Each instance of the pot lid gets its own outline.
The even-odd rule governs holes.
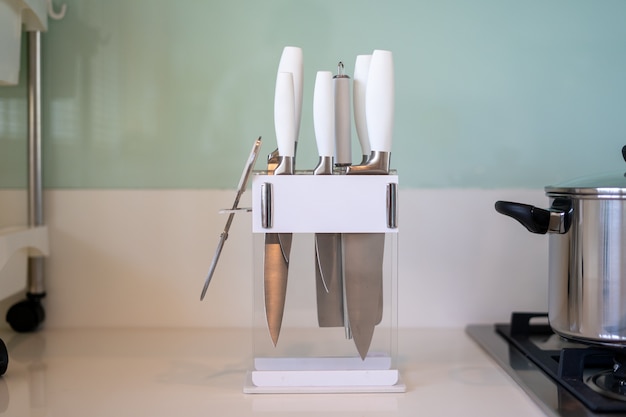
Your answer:
[[[550,186],[545,186],[546,195],[577,195],[582,196],[626,199],[626,173],[623,171],[589,176],[581,177]],[[626,161],[626,145],[622,149],[622,155]]]

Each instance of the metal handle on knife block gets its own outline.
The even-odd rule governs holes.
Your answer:
[[[267,229],[272,228],[272,183],[263,183],[261,186],[261,217],[262,227]]]
[[[397,183],[388,183],[387,186],[387,227],[391,229],[395,229],[398,227],[397,222]]]

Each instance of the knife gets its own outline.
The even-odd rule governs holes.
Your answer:
[[[268,169],[275,175],[292,175],[295,171],[295,152],[301,119],[303,66],[302,51],[299,47],[285,47],[280,59],[276,83],[274,111],[274,120],[278,146],[278,150],[271,155],[268,161]],[[284,310],[290,253],[292,241],[292,233],[266,233],[265,240],[264,285],[266,317],[272,342],[276,346],[279,338]]]
[[[372,55],[358,55],[356,59],[353,80],[353,98],[354,118],[357,134],[362,152],[362,159],[361,164],[366,164],[370,157],[371,149],[369,137],[367,129],[366,106],[365,107],[366,97],[367,81]],[[381,286],[379,303],[377,315],[378,319],[376,325],[382,321],[383,309],[382,276],[380,282]]]
[[[379,319],[379,310],[382,293],[382,266],[384,254],[385,233],[343,233],[342,237],[345,295],[350,326],[357,349],[362,359],[366,357],[373,335],[374,329]],[[394,108],[394,76],[393,59],[391,51],[375,50],[372,55],[367,79],[365,101],[366,124],[372,151],[371,156],[365,164],[351,166],[347,168],[347,174],[388,174],[392,141]]]
[[[289,259],[292,233],[266,233],[265,240],[264,286],[266,317],[271,338],[276,347],[281,327],[284,310],[288,273]],[[279,161],[273,172],[274,175],[292,175],[294,170],[295,136],[295,122],[293,73],[285,72],[278,72],[275,93],[274,116],[275,129],[278,146]]]
[[[334,233],[315,233],[314,237],[315,249],[315,267],[318,323],[320,327],[339,327],[344,325],[343,283],[341,267],[340,234]],[[319,156],[319,163],[313,171],[314,175],[331,175],[333,171],[333,163],[335,123],[333,76],[330,71],[319,71],[316,76],[313,99],[313,118],[315,135]]]

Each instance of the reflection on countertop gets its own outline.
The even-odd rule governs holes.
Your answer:
[[[10,357],[9,370],[0,380],[0,415],[15,416],[169,416],[177,414],[188,416],[222,415],[237,416],[260,415],[315,415],[323,413],[327,416],[361,415],[366,412],[368,416],[415,416],[418,409],[421,415],[532,416],[543,415],[537,406],[465,334],[463,329],[400,329],[397,366],[407,387],[407,393],[362,394],[243,394],[242,389],[246,372],[252,364],[249,329],[74,329],[69,330],[45,330],[31,334],[16,334],[9,331],[0,332],[0,337],[6,342]]]

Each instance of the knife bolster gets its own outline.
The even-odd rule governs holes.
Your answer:
[[[387,175],[390,171],[390,163],[391,153],[384,151],[374,151],[373,149],[367,162],[360,165],[355,165],[347,167],[346,174],[351,175]]]
[[[274,171],[274,175],[293,175],[295,172],[295,162],[294,157],[288,156],[281,156],[278,163]]]
[[[315,175],[331,175],[333,172],[333,156],[320,156],[318,164],[312,173]]]

